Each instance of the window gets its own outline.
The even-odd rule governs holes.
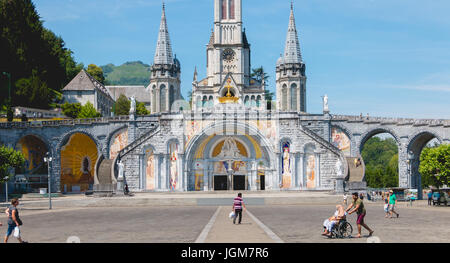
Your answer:
[[[235,0],[229,0],[229,4],[230,14],[229,18],[231,19],[235,19]]]
[[[227,19],[227,3],[226,5],[227,0],[222,0],[222,19]]]

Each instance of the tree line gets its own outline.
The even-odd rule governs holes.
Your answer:
[[[50,30],[44,27],[41,18],[37,12],[35,6],[31,0],[0,0],[0,85],[1,89],[0,96],[0,102],[3,110],[16,106],[24,106],[42,109],[52,108],[61,98],[61,89],[75,77],[84,66],[80,63],[76,63],[71,50],[67,48],[63,39]],[[7,89],[9,80],[11,84],[11,101]]]

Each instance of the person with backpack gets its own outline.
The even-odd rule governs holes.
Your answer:
[[[242,197],[242,193],[239,193],[237,197],[235,198],[234,198],[232,210],[233,210],[235,215],[233,220],[233,224],[236,224],[236,219],[239,215],[239,219],[238,224],[241,224],[242,218],[242,213],[243,209],[246,209]]]
[[[19,228],[22,224],[17,207],[19,204],[19,200],[15,198],[11,200],[11,206],[4,211],[8,214],[8,227],[6,235],[3,243],[7,243],[10,235],[14,232],[18,231],[18,235],[17,236],[15,232],[14,235],[18,240],[21,243],[28,243],[21,239],[20,232],[20,228]]]

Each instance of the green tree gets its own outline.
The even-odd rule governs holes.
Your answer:
[[[391,138],[382,139],[378,137],[371,137],[365,144],[361,154],[366,166],[366,172],[365,174],[368,187],[379,188],[394,187],[398,186],[398,147],[395,140]]]
[[[450,144],[445,144],[435,148],[424,148],[420,157],[420,161],[419,172],[421,173],[423,182],[433,186],[440,187],[444,185],[449,185],[450,179]]]
[[[0,71],[5,71],[11,73],[12,93],[12,106],[30,106],[46,109],[49,107],[49,103],[58,97],[52,95],[54,91],[60,91],[79,71],[80,65],[75,63],[71,51],[66,48],[64,42],[61,37],[57,36],[51,31],[43,27],[43,23],[31,0],[0,0]],[[3,90],[5,78],[2,78],[2,89],[0,93],[0,103],[6,103],[5,99],[7,95]],[[43,91],[43,95],[27,96],[23,95],[36,93],[36,89]],[[37,79],[44,84],[38,86],[29,84]],[[43,102],[44,93],[51,96]],[[26,88],[35,89],[30,91],[24,90]],[[18,89],[15,84],[22,84]],[[28,83],[22,79],[29,79]],[[29,103],[31,99],[31,105]]]
[[[91,64],[88,66],[87,73],[88,73],[98,81],[103,84],[105,83],[105,79],[102,68],[95,65],[95,64]]]
[[[252,69],[251,77],[260,82],[264,79],[264,89],[265,94],[264,94],[267,105],[266,108],[270,110],[271,110],[274,93],[268,89],[268,82],[270,77],[265,71],[262,65],[261,67]]]
[[[11,148],[4,146],[0,146],[0,182],[2,183],[6,182],[5,178],[7,177],[8,179],[14,175],[10,172],[16,170],[14,169],[19,169],[24,165],[25,161],[25,159],[22,153]]]
[[[125,95],[121,94],[117,100],[115,104],[115,115],[118,116],[122,116],[129,115],[131,104],[131,103]]]
[[[16,94],[24,106],[35,108],[44,108],[48,109],[50,103],[55,96],[55,93],[48,88],[47,83],[43,82],[37,74],[37,70],[33,70],[33,75],[29,78],[23,78],[19,79],[16,83]]]
[[[143,103],[136,101],[136,115],[141,116],[149,115],[150,113],[146,108],[144,103]]]
[[[79,119],[81,119],[96,118],[101,117],[101,115],[94,107],[90,102],[88,102],[83,106],[82,106],[81,110],[78,116]]]
[[[64,115],[73,119],[79,118],[78,117],[82,109],[82,105],[79,103],[69,103],[67,102],[61,106],[62,110]]]

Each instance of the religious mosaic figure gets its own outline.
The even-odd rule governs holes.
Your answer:
[[[176,189],[178,173],[177,161],[178,159],[177,146],[176,144],[172,144],[171,146],[171,150],[170,167],[170,190],[173,191]]]
[[[154,190],[155,188],[155,172],[154,159],[154,155],[151,151],[147,159],[146,174],[146,189],[149,190]]]
[[[221,152],[218,156],[220,158],[240,158],[242,157],[236,143],[234,139],[230,137],[227,137],[224,142]]]
[[[289,147],[284,147],[283,154],[283,169],[282,184],[282,188],[290,188],[291,186],[291,177],[290,160]]]
[[[307,159],[307,169],[306,173],[307,177],[307,185],[306,183],[307,188],[315,188],[315,156],[313,155],[309,155]]]

